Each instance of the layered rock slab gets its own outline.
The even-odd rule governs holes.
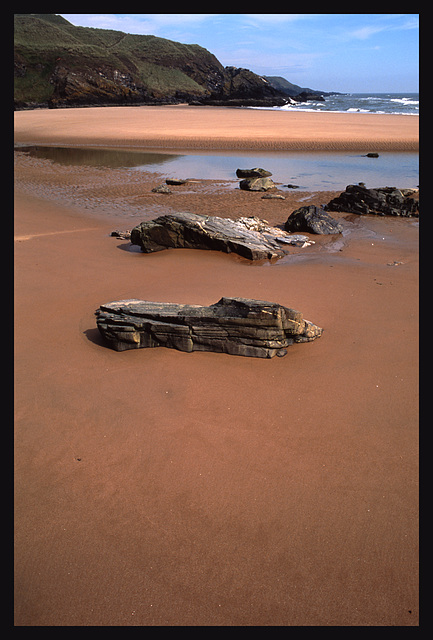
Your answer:
[[[214,250],[238,254],[248,259],[254,260],[280,258],[287,253],[280,245],[285,244],[295,244],[300,238],[293,238],[287,233],[280,229],[268,226],[266,222],[254,217],[235,220],[213,216],[183,212],[164,215],[150,221],[144,221],[132,229],[130,239],[132,244],[139,246],[144,253],[150,253],[170,248],[185,248]]]
[[[100,306],[95,313],[97,326],[101,334],[113,349],[117,351],[142,348],[167,347],[186,352],[206,351],[251,357],[267,358],[286,355],[286,347],[296,342],[310,342],[322,335],[322,329],[305,319],[302,313],[276,303],[252,299],[223,297],[215,304],[207,306],[155,302],[132,299],[111,302]]]
[[[341,193],[338,197],[331,200],[324,208],[328,211],[340,211],[362,215],[369,214],[384,216],[386,215],[408,217],[419,217],[419,200],[415,199],[411,196],[417,193],[418,189],[399,189],[395,187],[382,187],[369,189],[361,185],[347,185],[345,191]]]

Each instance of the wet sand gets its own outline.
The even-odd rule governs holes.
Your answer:
[[[278,224],[306,197],[316,204],[327,200],[327,194],[292,193],[285,201],[261,200],[261,194],[226,191],[210,180],[170,196],[149,193],[158,176],[147,175],[136,185],[131,172],[63,167],[23,158],[17,161],[15,198],[15,626],[418,626],[418,226],[417,221],[331,214],[342,222],[346,232],[339,238],[314,237],[316,245],[297,251],[276,263],[252,264],[237,256],[189,250],[173,250],[147,255],[131,251],[128,241],[110,237],[111,230],[129,228],[143,218],[174,208],[223,215],[257,215]],[[264,360],[200,352],[188,354],[162,348],[116,353],[101,343],[93,312],[101,303],[130,297],[211,305],[223,295],[271,300],[302,311],[305,317],[324,328],[323,337],[311,343],[291,346],[286,357]]]

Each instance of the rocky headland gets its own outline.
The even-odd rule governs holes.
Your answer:
[[[255,74],[248,69],[222,65],[212,53],[197,44],[184,44],[149,35],[134,35],[112,30],[76,27],[57,14],[15,14],[14,19],[14,99],[15,109],[42,107],[55,107],[187,103],[194,105],[233,106],[281,106],[292,100],[324,99],[316,91],[292,85],[283,78],[269,78]]]

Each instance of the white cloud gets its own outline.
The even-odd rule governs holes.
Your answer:
[[[386,31],[399,31],[419,28],[419,16],[408,16],[404,14],[392,14],[385,16],[381,16],[381,20],[375,24],[367,25],[358,29],[349,32],[348,35],[353,38],[361,40],[365,40],[378,33]],[[396,19],[400,20],[396,23]]]
[[[280,24],[283,22],[294,22],[299,20],[312,19],[316,18],[322,14],[240,14],[242,18],[251,21],[251,20],[258,23],[271,25],[276,24]]]
[[[296,74],[301,74],[314,67],[315,62],[327,54],[310,52],[309,53],[277,52],[265,51],[260,48],[239,47],[225,50],[217,50],[213,52],[223,65],[233,66],[247,68],[258,74],[269,75],[277,75],[288,76]]]
[[[366,26],[350,32],[348,35],[356,39],[364,40],[375,34],[387,29],[387,27],[380,26],[376,26],[370,25],[372,26]]]
[[[168,14],[60,14],[67,20],[73,24],[83,26],[98,28],[118,30],[126,33],[139,34],[147,34],[156,35],[167,28],[176,28],[195,27],[210,19],[215,19],[220,14]]]

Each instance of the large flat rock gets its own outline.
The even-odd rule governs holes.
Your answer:
[[[369,214],[384,216],[386,215],[408,217],[419,217],[419,200],[411,197],[419,191],[416,189],[400,189],[393,187],[382,187],[369,189],[362,185],[348,185],[345,191],[335,198],[330,201],[324,208],[328,211],[340,211],[362,215]]]
[[[182,212],[164,215],[150,221],[144,221],[131,230],[131,243],[139,246],[144,253],[150,253],[169,248],[186,248],[216,250],[228,253],[233,252],[251,260],[270,259],[283,257],[287,252],[282,245],[299,244],[299,236],[292,236],[288,233],[280,229],[268,226],[266,222],[254,217],[234,220],[227,218]],[[308,242],[308,237],[303,239]]]
[[[111,302],[100,306],[96,313],[96,321],[100,332],[112,348],[118,351],[163,346],[187,352],[200,351],[208,351],[253,357],[268,358],[285,355],[287,346],[295,342],[309,342],[322,335],[322,329],[304,319],[302,313],[272,302],[239,298],[222,297],[216,304],[205,306],[155,302],[131,299]]]

